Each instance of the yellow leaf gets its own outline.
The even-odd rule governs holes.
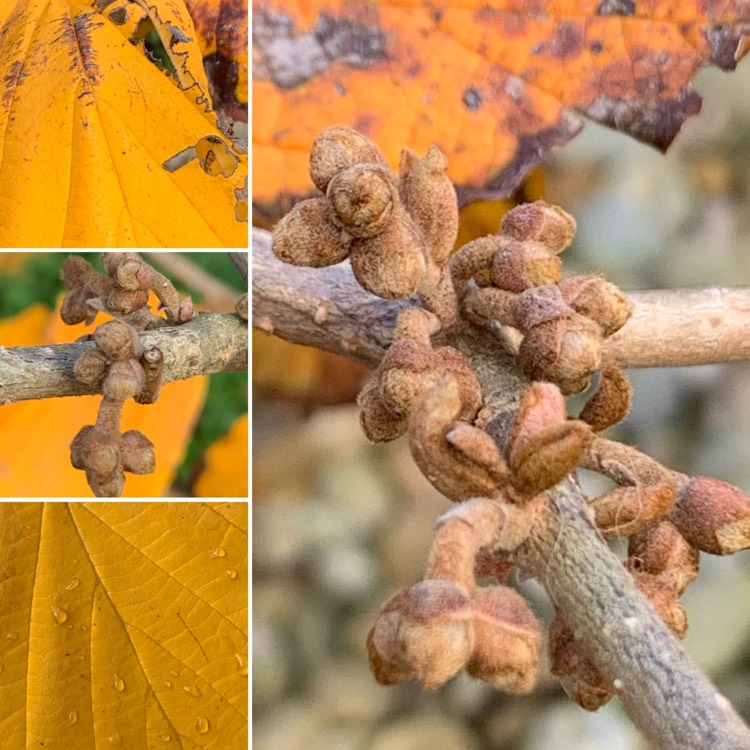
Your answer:
[[[243,150],[219,130],[216,114],[209,109],[206,80],[192,23],[182,0],[151,0],[138,2],[91,0],[6,0],[0,3],[0,19],[4,22],[0,42],[0,244],[8,246],[121,247],[128,246],[181,247],[247,246],[247,225],[236,217],[246,210],[247,157]],[[147,31],[157,33],[176,71],[170,77],[146,56]],[[207,138],[214,139],[215,160],[198,158],[193,150]],[[181,153],[191,159],[180,167],[164,163]],[[218,157],[226,163],[219,171],[209,168]]]
[[[198,479],[194,488],[195,497],[219,496],[224,497],[248,497],[248,469],[247,465],[248,443],[248,417],[246,413],[235,421],[228,433],[211,445],[206,452],[205,457],[206,467]]]
[[[240,750],[247,747],[247,509],[246,503],[94,503],[0,503],[0,631],[3,641],[0,681],[0,727],[3,749],[43,747],[47,750],[86,750],[100,747]]]

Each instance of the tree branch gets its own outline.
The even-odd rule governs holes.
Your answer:
[[[279,262],[271,253],[269,232],[253,228],[253,326],[287,340],[346,355],[372,366],[377,364],[391,341],[393,326],[398,312],[409,303],[382,300],[368,293],[357,284],[347,263],[323,269],[300,268]],[[623,328],[603,343],[603,362],[627,368],[695,365],[750,360],[750,288],[715,288],[626,292],[634,307],[633,315]]]
[[[248,370],[248,326],[235,315],[219,315],[211,313],[201,313],[182,326],[169,326],[141,333],[140,338],[145,348],[158,347],[164,355],[163,383],[189,378],[197,375]],[[74,364],[82,353],[94,347],[93,342],[37,347],[0,348],[0,405],[29,399],[52,398],[96,394],[96,389],[78,382],[73,375]]]

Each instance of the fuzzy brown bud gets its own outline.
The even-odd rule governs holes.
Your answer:
[[[676,489],[673,482],[668,481],[652,485],[630,486],[617,488],[603,496],[592,501],[591,506],[594,512],[595,522],[605,538],[625,537],[643,530],[668,513],[676,502]]]
[[[569,317],[534,326],[526,333],[519,348],[519,361],[525,374],[533,380],[547,380],[556,383],[565,395],[580,392],[588,386],[591,377],[601,363],[601,333],[598,325],[589,319],[575,313]]]
[[[561,262],[558,256],[550,252],[543,244],[537,242],[512,240],[504,243],[502,247],[493,257],[491,273],[492,280],[497,288],[519,293],[528,288],[557,283],[561,280]]]
[[[376,679],[381,684],[393,684],[415,679],[428,689],[437,689],[450,679],[464,666],[474,645],[474,635],[471,619],[472,612],[467,593],[450,581],[430,579],[422,582],[392,597],[384,604],[367,640],[370,665]]]
[[[111,360],[121,361],[139,356],[142,349],[137,333],[130,325],[118,320],[113,320],[100,325],[94,333],[94,340],[99,350]]]
[[[123,402],[135,396],[142,390],[145,380],[144,372],[137,360],[131,359],[123,361],[117,361],[111,364],[102,383],[102,392],[105,398],[115,402]]]
[[[558,483],[577,465],[583,453],[593,436],[588,426],[578,420],[566,420],[564,402],[559,389],[551,383],[534,382],[524,394],[511,427],[506,452],[506,457],[511,473],[511,483],[523,495],[532,496]]]
[[[585,654],[574,636],[573,631],[558,613],[550,624],[548,636],[548,645],[550,661],[550,672],[559,677],[561,685],[570,698],[589,711],[594,711],[607,703],[614,696],[614,688],[600,673]]]
[[[410,218],[404,210],[404,220],[392,222],[385,231],[371,239],[354,239],[351,244],[350,260],[352,269],[356,279],[365,289],[385,299],[404,299],[412,295],[417,289],[426,270],[426,263],[420,237]]]
[[[599,432],[623,420],[629,411],[632,401],[632,388],[623,371],[615,366],[608,366],[601,369],[601,380],[595,393],[589,398],[579,416],[580,419],[588,423],[594,432]]]
[[[543,244],[550,252],[559,253],[568,247],[575,234],[576,226],[575,220],[560,207],[548,204],[541,200],[533,203],[522,204],[512,209],[504,216],[500,229],[501,233],[522,241],[535,240]]]
[[[448,166],[447,159],[437,146],[431,146],[424,158],[420,159],[413,151],[405,148],[402,152],[400,170],[401,196],[405,207],[415,221],[423,236],[427,250],[438,265],[443,265],[450,255],[458,233],[458,207],[456,193],[452,183],[445,173]]]
[[[299,202],[281,219],[273,230],[272,241],[272,250],[279,260],[296,265],[312,267],[323,267],[335,264],[345,260],[349,253],[349,237],[342,235],[341,229],[334,225],[329,201],[325,198],[314,198]]]
[[[156,466],[153,443],[142,433],[137,430],[130,430],[122,434],[120,441],[121,452],[123,467],[126,471],[139,475],[152,473]]]
[[[436,370],[434,353],[430,346],[418,341],[404,339],[393,343],[381,361],[379,373],[380,396],[387,409],[397,414],[408,414],[416,402],[422,395],[427,385],[427,376]]]
[[[407,432],[408,426],[408,417],[404,415],[397,415],[387,409],[380,396],[380,390],[377,375],[368,381],[357,396],[357,404],[359,408],[359,414],[360,424],[367,438],[373,442],[388,442],[396,439]]]
[[[463,500],[473,496],[496,497],[507,483],[507,470],[493,441],[485,432],[465,423],[458,429],[457,416],[461,408],[461,398],[458,384],[452,376],[444,374],[434,379],[414,409],[409,421],[409,442],[415,462],[425,476],[439,491],[452,500]]]
[[[661,522],[639,533],[632,535],[629,540],[627,566],[629,570],[647,573],[658,577],[661,582],[680,596],[697,577],[699,569],[699,550],[687,542],[674,525],[668,521]]]
[[[594,275],[566,277],[559,284],[564,300],[579,313],[597,322],[601,326],[603,337],[608,337],[618,330],[625,324],[632,313],[632,304],[617,287],[600,276]]]
[[[730,554],[750,547],[750,497],[740,489],[730,484],[714,478],[700,476],[692,477],[679,488],[677,505],[670,515],[670,519],[689,542],[704,551],[714,554]]]
[[[328,185],[326,195],[332,206],[334,223],[353,237],[369,239],[376,236],[384,231],[394,218],[397,206],[401,207],[396,180],[388,167],[374,164],[355,164],[335,176]]]
[[[106,356],[96,348],[85,352],[79,357],[74,366],[74,375],[77,380],[82,383],[93,386],[98,386],[101,382],[108,366],[108,360]]]
[[[309,168],[311,178],[318,189],[325,192],[331,179],[340,172],[358,163],[379,163],[385,165],[385,160],[377,146],[364,135],[353,129],[346,127],[329,127],[316,137],[311,149]]]
[[[474,609],[474,636],[475,644],[466,667],[467,672],[474,677],[484,680],[496,688],[513,693],[528,693],[534,686],[537,678],[541,635],[541,630],[538,621],[522,596],[515,591],[504,586],[491,586],[475,590],[471,602]]]

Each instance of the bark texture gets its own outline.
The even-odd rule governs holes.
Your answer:
[[[183,326],[171,326],[141,333],[140,338],[145,348],[158,347],[164,355],[162,384],[198,375],[248,370],[248,325],[236,315],[220,315],[209,313],[201,313]],[[52,398],[96,394],[96,390],[77,381],[73,374],[74,364],[82,353],[95,347],[93,342],[37,347],[0,348],[0,405],[29,399]]]

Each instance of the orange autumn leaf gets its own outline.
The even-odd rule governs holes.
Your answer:
[[[686,117],[699,112],[700,98],[689,83],[697,67],[711,64],[730,71],[747,50],[742,35],[750,32],[750,5],[740,0],[693,1],[573,0],[414,0],[407,2],[328,0],[300,3],[295,0],[265,0],[253,7],[254,62],[254,198],[266,215],[279,215],[287,197],[308,193],[312,187],[307,171],[308,152],[315,135],[330,125],[350,125],[375,140],[390,163],[395,164],[404,145],[422,153],[434,142],[448,155],[450,177],[459,187],[488,188],[506,195],[516,187],[523,175],[553,148],[567,142],[582,128],[584,116],[664,149],[671,143]]]
[[[0,578],[0,628],[4,643],[0,684],[0,722],[3,748],[42,747],[63,750],[94,747],[243,749],[247,747],[247,503],[102,503],[0,503],[0,568],[7,573]]]
[[[199,497],[248,497],[248,468],[247,464],[248,446],[248,415],[246,414],[236,420],[228,432],[209,447],[204,456],[205,466],[194,487],[194,496]]]
[[[70,461],[70,444],[80,428],[95,422],[101,396],[79,397],[25,401],[1,406],[0,411],[0,497],[91,497],[91,492],[83,472],[73,468]],[[139,429],[155,444],[156,470],[148,475],[127,475],[123,497],[161,497],[167,494],[203,406],[208,386],[208,377],[203,376],[171,383],[162,388],[157,402],[144,407],[131,399],[123,406],[121,430]],[[5,346],[30,346],[72,342],[85,332],[81,326],[67,326],[61,320],[58,308],[53,313],[41,305],[34,305],[13,318],[0,321],[0,338]]]
[[[182,0],[151,0],[137,3],[126,0],[0,0],[0,245],[20,247],[191,247],[246,246],[247,226],[239,217],[246,214],[247,158],[244,148],[222,132],[208,97],[208,87],[194,28]],[[156,35],[168,61],[159,62],[149,46]],[[211,167],[219,158],[229,163],[217,171]],[[195,149],[208,142],[209,146],[200,157]],[[171,76],[162,67],[168,63],[174,68]]]

